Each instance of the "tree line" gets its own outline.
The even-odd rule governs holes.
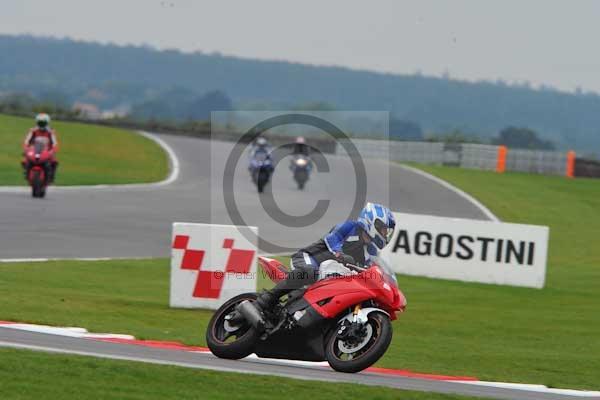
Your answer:
[[[189,97],[187,101],[181,100],[185,106],[181,111],[172,112],[173,106],[166,108],[156,107],[158,103],[143,103],[133,108],[132,112],[125,116],[104,119],[94,122],[98,123],[159,132],[167,132],[199,136],[207,136],[211,134],[210,114],[211,110],[223,110],[231,105],[226,94],[219,91],[214,91],[197,98]],[[536,132],[528,128],[509,126],[500,131],[498,136],[487,142],[476,136],[465,134],[457,130],[444,134],[437,134],[425,135],[417,123],[395,119],[391,119],[389,123],[389,136],[390,140],[443,142],[448,143],[480,143],[501,144],[513,148],[555,150],[553,142],[541,139]],[[47,99],[41,100],[27,94],[11,94],[0,98],[0,113],[23,116],[32,116],[37,113],[43,112],[48,113],[55,119],[85,121],[89,120],[80,110],[71,108],[57,101],[52,101]],[[368,136],[368,131],[361,134],[357,132],[357,136]]]
[[[258,61],[212,54],[159,51],[145,47],[105,45],[67,40],[22,36],[0,36],[0,75],[0,93],[29,93],[40,99],[60,99],[59,104],[91,103],[103,109],[127,108],[132,118],[153,118],[176,121],[207,117],[205,110],[218,103],[221,109],[268,109],[275,110],[313,107],[343,110],[389,110],[392,124],[400,128],[390,130],[391,138],[406,140],[424,138],[435,140],[457,131],[473,139],[488,143],[499,137],[499,132],[508,126],[524,127],[537,133],[539,141],[532,140],[527,146],[548,146],[551,141],[556,148],[574,148],[589,152],[600,148],[600,96],[589,93],[569,94],[546,88],[536,90],[523,86],[512,86],[499,82],[482,82],[472,83],[414,75],[395,75],[352,70],[338,67],[321,67],[283,62]],[[50,60],[40,64],[39,59]]]

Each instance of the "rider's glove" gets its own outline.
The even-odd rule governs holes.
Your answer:
[[[347,254],[341,252],[337,252],[336,254],[336,258],[338,262],[345,265],[347,264],[356,265],[356,263],[355,259],[351,256]]]

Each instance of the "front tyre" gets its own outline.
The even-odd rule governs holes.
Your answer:
[[[260,333],[255,329],[242,317],[236,314],[235,308],[241,303],[246,300],[255,301],[258,296],[254,293],[245,293],[232,298],[225,303],[215,312],[208,325],[206,333],[206,340],[209,348],[213,354],[220,358],[231,359],[240,359],[250,355],[253,351],[255,343],[260,338]],[[235,318],[232,323],[231,316]]]
[[[338,325],[329,337],[326,344],[325,353],[328,362],[333,369],[340,372],[353,373],[361,371],[369,367],[379,360],[387,350],[392,338],[392,327],[391,322],[388,316],[380,312],[371,312],[368,316],[368,320],[363,326],[363,328],[359,335],[351,338],[346,337],[341,339],[338,335]]]
[[[40,171],[33,171],[31,181],[32,197],[37,198],[42,197],[41,193],[43,189],[43,185],[41,173]]]
[[[264,191],[264,187],[265,187],[269,180],[269,172],[268,172],[264,170],[262,168],[258,174],[257,184],[258,192],[261,193]]]

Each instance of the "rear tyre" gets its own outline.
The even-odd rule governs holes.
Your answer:
[[[391,322],[388,316],[380,312],[371,312],[368,316],[368,320],[365,324],[365,334],[359,342],[350,343],[339,338],[337,332],[337,325],[329,336],[325,349],[325,354],[328,362],[333,369],[340,372],[353,373],[361,371],[373,365],[387,350],[392,338],[392,327]]]
[[[255,343],[260,338],[260,333],[255,329],[245,320],[238,323],[231,324],[224,318],[234,312],[237,305],[246,300],[256,301],[257,293],[246,293],[234,297],[226,302],[215,312],[208,325],[206,333],[206,339],[208,346],[212,353],[218,357],[228,359],[240,359],[250,355],[253,351]]]

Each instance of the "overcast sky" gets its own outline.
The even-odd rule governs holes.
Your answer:
[[[287,60],[322,65],[336,65],[387,72],[412,73],[440,76],[446,72],[453,78],[472,80],[484,79],[517,82],[529,81],[535,85],[545,84],[569,91],[579,86],[585,90],[600,92],[600,1],[505,0],[487,1],[483,0],[353,1],[304,0],[295,2],[280,0],[222,1],[178,0],[0,0],[0,33],[27,33],[126,44],[147,44],[159,48],[175,48],[187,51],[217,52],[251,58]]]

